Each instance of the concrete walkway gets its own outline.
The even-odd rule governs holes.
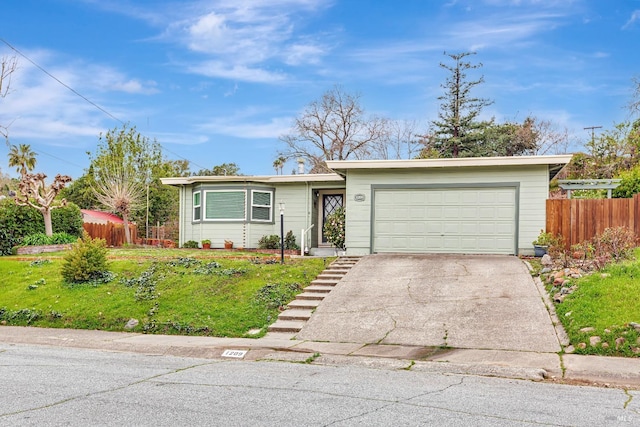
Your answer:
[[[323,301],[296,337],[303,340],[349,343],[386,344],[434,347],[441,346],[459,348],[522,351],[554,353],[562,350],[552,322],[538,289],[527,268],[519,258],[510,256],[410,255],[380,255],[366,256],[356,264]]]

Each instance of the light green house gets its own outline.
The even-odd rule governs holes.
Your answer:
[[[163,183],[180,187],[180,245],[189,240],[211,239],[213,247],[223,247],[225,240],[232,240],[236,247],[255,248],[261,236],[280,233],[280,203],[284,204],[283,216],[285,232],[291,230],[302,248],[309,247],[311,254],[328,245],[322,235],[323,219],[340,205],[346,209],[346,246],[348,255],[361,255],[385,252],[414,253],[525,254],[533,254],[532,242],[545,226],[549,180],[571,159],[570,155],[534,156],[407,160],[327,161],[327,165],[335,174],[307,174],[274,176],[253,176],[164,178]]]

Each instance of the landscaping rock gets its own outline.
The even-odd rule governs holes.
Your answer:
[[[550,267],[545,267],[541,270],[541,274],[545,274],[550,272],[552,271]]]
[[[567,295],[571,293],[572,292],[570,288],[565,286],[564,286],[560,289],[560,293],[563,295]]]
[[[579,330],[579,332],[584,333],[586,333],[594,331],[596,329],[593,327],[584,327]]]
[[[573,259],[580,260],[578,259],[583,259],[585,256],[585,252],[583,251],[574,251],[572,254]]]
[[[124,328],[127,330],[129,330],[134,329],[137,325],[138,327],[139,322],[137,319],[133,318],[127,322],[127,323]]]
[[[597,336],[591,336],[589,340],[590,344],[590,346],[597,346],[600,342],[601,344],[601,337]]]
[[[582,342],[578,344],[578,348],[583,349],[585,349],[587,345],[585,344],[587,343]]]
[[[626,341],[627,340],[623,337],[620,337],[615,340],[616,348],[617,351]]]
[[[559,292],[558,291],[553,297],[554,302],[558,303],[562,303],[566,297],[566,295],[564,295]]]
[[[603,342],[605,343],[602,343],[602,348],[605,348],[603,349],[609,348],[609,344],[607,342]]]
[[[549,267],[553,265],[553,261],[550,255],[548,254],[544,254],[541,258],[541,264],[546,267]]]
[[[630,326],[636,330],[638,332],[640,332],[640,324],[634,322],[630,322],[629,325]]]
[[[566,353],[570,354],[575,352],[575,347],[572,345],[570,345],[565,348],[565,353]]]

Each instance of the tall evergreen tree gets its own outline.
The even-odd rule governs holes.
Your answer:
[[[451,73],[442,86],[445,90],[445,94],[437,98],[442,102],[438,116],[439,120],[433,121],[432,125],[434,129],[433,140],[433,147],[440,157],[466,157],[483,155],[482,144],[482,134],[485,129],[492,124],[492,121],[479,121],[478,118],[483,108],[492,104],[494,102],[487,99],[472,96],[471,92],[473,88],[484,82],[483,76],[476,80],[468,80],[467,71],[480,68],[482,64],[472,64],[464,59],[475,54],[475,51],[456,54],[445,54],[455,62],[453,66],[440,62],[440,66]]]

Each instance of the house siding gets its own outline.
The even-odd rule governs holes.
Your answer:
[[[352,169],[347,171],[346,206],[346,244],[349,255],[363,255],[371,253],[372,207],[373,194],[372,185],[426,185],[441,184],[445,185],[458,184],[472,184],[519,183],[518,218],[518,228],[517,245],[518,253],[525,254],[533,253],[532,242],[545,225],[545,201],[548,195],[548,165],[533,165],[529,166],[471,167],[420,169],[390,169],[382,170]],[[356,201],[357,194],[360,201]]]
[[[280,221],[279,204],[282,200],[285,204],[284,219],[284,232],[292,231],[296,239],[296,243],[302,247],[312,244],[311,235],[307,233],[307,241],[301,244],[301,232],[317,222],[312,215],[316,208],[315,203],[314,190],[330,188],[344,188],[344,184],[315,182],[311,183],[281,183],[273,185],[263,185],[259,183],[249,182],[245,183],[198,184],[182,186],[180,196],[180,245],[187,241],[192,240],[199,242],[204,239],[210,239],[212,243],[212,248],[223,248],[225,240],[233,240],[235,248],[257,248],[259,239],[266,235],[280,235]],[[238,221],[209,221],[193,222],[193,191],[221,190],[237,189],[246,190],[248,199],[251,190],[265,190],[274,192],[272,218],[272,222]],[[308,233],[314,233],[315,227]]]

